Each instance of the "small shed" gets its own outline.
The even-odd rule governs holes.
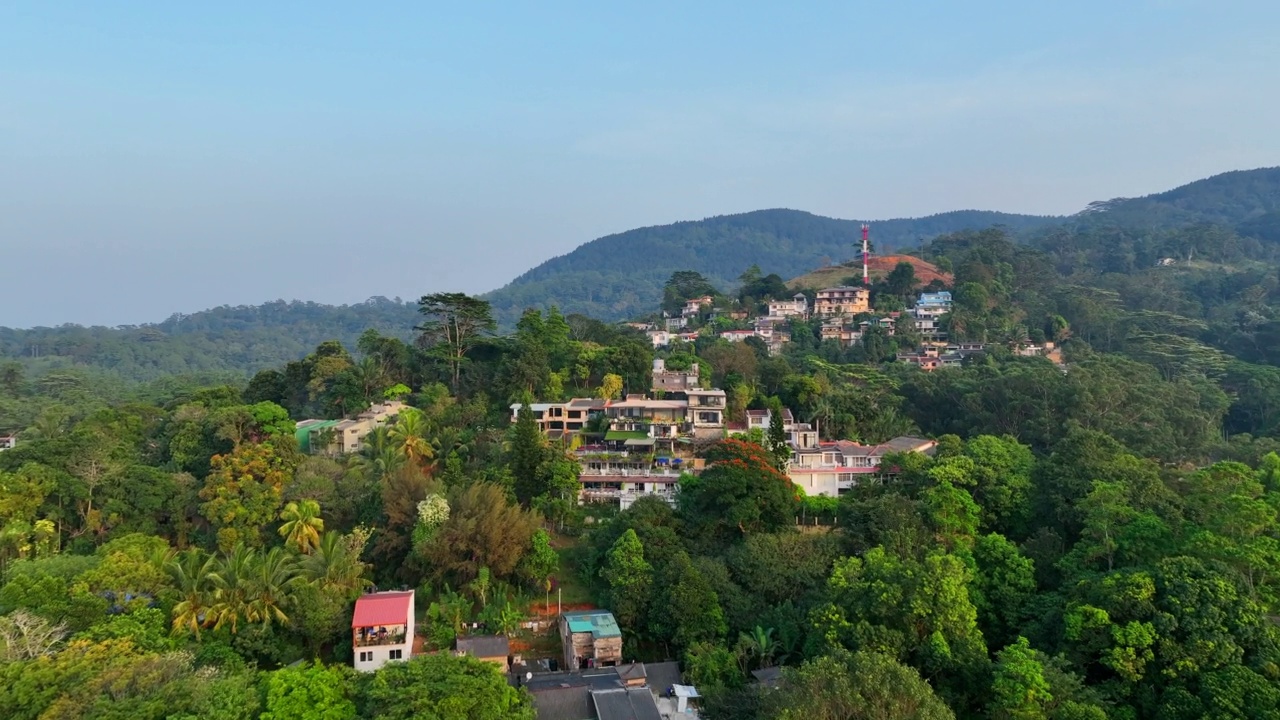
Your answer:
[[[505,672],[509,667],[509,641],[507,637],[500,635],[496,636],[459,636],[456,641],[456,651],[458,655],[469,655],[478,659],[499,665]]]
[[[694,686],[682,685],[677,684],[673,686],[673,694],[677,700],[677,711],[683,713],[688,711],[689,707],[689,700],[701,697]]]

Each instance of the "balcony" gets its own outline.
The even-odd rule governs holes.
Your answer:
[[[581,468],[580,477],[627,477],[644,478],[648,477],[669,478],[677,478],[682,474],[679,469],[645,467],[641,468],[634,467],[630,468]]]
[[[358,647],[371,647],[401,645],[405,643],[406,633],[404,627],[398,627],[393,629],[378,632],[371,628],[358,628],[353,630],[353,646]]]

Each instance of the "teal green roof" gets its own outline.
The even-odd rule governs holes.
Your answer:
[[[601,610],[594,610],[590,611],[576,611],[563,614],[572,633],[591,632],[594,639],[621,637],[621,631],[612,613]]]
[[[320,422],[308,424],[295,430],[295,437],[299,447],[303,452],[310,453],[312,450],[310,446],[310,439],[313,431],[331,428],[337,425],[341,421],[337,420],[326,420]]]
[[[605,441],[637,439],[644,439],[649,437],[647,432],[643,431],[628,431],[610,430],[605,435]]]

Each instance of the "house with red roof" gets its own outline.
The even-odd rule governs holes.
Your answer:
[[[406,660],[411,658],[414,636],[414,590],[402,591],[376,592],[363,595],[356,602],[352,621],[354,668],[360,671],[375,671],[388,662]]]

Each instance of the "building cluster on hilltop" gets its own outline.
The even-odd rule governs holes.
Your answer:
[[[563,441],[577,435],[581,442],[574,450],[580,465],[580,502],[616,502],[624,509],[641,497],[656,496],[673,503],[683,473],[700,473],[706,465],[699,452],[711,443],[735,433],[767,432],[772,418],[768,410],[747,410],[745,424],[728,422],[726,393],[720,389],[702,387],[697,363],[686,369],[669,369],[663,359],[653,362],[650,392],[617,399],[578,398],[556,403],[512,404],[511,422],[516,423],[526,407],[547,437]],[[934,442],[918,438],[898,438],[884,445],[864,446],[845,441],[834,443],[820,441],[817,425],[797,422],[788,408],[783,410],[783,425],[792,454],[787,473],[809,495],[837,495],[853,487],[858,478],[892,471],[881,467],[880,460],[888,451],[932,451]]]
[[[945,347],[947,336],[941,318],[952,310],[951,292],[922,292],[909,311],[875,314],[870,301],[870,289],[860,286],[838,286],[817,290],[811,303],[806,293],[797,293],[788,299],[771,299],[764,304],[764,312],[753,317],[747,311],[718,308],[714,297],[708,295],[687,300],[678,316],[664,315],[661,323],[628,323],[633,327],[645,332],[655,348],[668,347],[677,342],[695,342],[699,337],[714,335],[731,342],[741,342],[753,337],[764,343],[770,354],[779,355],[786,344],[792,341],[791,322],[796,321],[819,321],[818,336],[822,341],[835,341],[846,347],[862,341],[869,328],[876,327],[892,336],[903,322],[909,322],[925,346]],[[719,317],[739,326],[713,330]]]

